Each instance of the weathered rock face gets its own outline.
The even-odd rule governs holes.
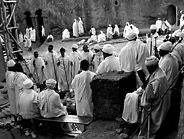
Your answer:
[[[97,119],[114,119],[117,117],[121,117],[123,109],[124,98],[125,98],[126,93],[131,92],[133,92],[136,88],[136,78],[134,73],[126,73],[113,72],[109,73],[106,73],[99,75],[96,76],[91,83],[92,93],[93,91],[92,97],[94,105],[94,118]]]
[[[46,26],[46,34],[51,31],[58,37],[61,37],[61,32],[67,27],[71,32],[72,28],[73,20],[76,18],[81,17],[84,23],[85,32],[88,32],[92,24],[96,28],[101,29],[106,28],[109,23],[113,25],[117,23],[120,27],[124,27],[127,21],[134,24],[140,28],[147,28],[156,21],[157,17],[165,17],[171,22],[178,20],[172,15],[179,13],[180,10],[184,9],[184,1],[180,0],[120,0],[17,0],[18,2],[16,12],[17,20],[20,26],[20,31],[25,32],[26,25],[24,12],[29,11],[31,12],[32,21],[37,30],[37,22],[35,13],[37,9],[42,9],[43,13],[44,23],[45,28]],[[169,7],[169,5],[173,5],[173,7]]]

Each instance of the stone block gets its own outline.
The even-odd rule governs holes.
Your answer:
[[[92,82],[91,83],[92,93],[92,98],[94,105],[94,118],[97,119],[114,119],[117,117],[121,117],[123,110],[124,99],[127,92],[133,92],[136,88],[136,77],[134,72],[130,73],[120,72],[108,72],[110,73],[106,73],[95,76]]]

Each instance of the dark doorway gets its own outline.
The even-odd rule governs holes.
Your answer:
[[[167,19],[170,24],[173,25],[176,23],[176,7],[173,5],[169,5],[167,9]]]

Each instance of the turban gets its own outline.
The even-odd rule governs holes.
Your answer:
[[[53,79],[50,79],[46,80],[46,86],[49,87],[54,87],[55,86],[57,82]]]
[[[172,43],[168,41],[163,43],[158,47],[158,51],[162,50],[170,52],[172,47]]]
[[[26,79],[23,83],[23,87],[27,89],[30,89],[33,85],[33,84],[32,80],[28,78],[29,79]]]
[[[95,44],[94,49],[99,50],[100,50],[100,45],[99,44]]]
[[[132,30],[128,30],[126,36],[126,37],[128,40],[132,40],[136,38],[137,37],[137,33],[136,32]]]
[[[7,63],[7,67],[15,67],[13,66],[17,63],[13,62],[15,61],[11,59],[11,61],[10,59]]]
[[[111,24],[109,24],[109,27],[111,27]]]
[[[157,26],[155,25],[151,25],[150,28],[150,30],[157,30]]]
[[[77,44],[73,44],[72,47],[73,48],[78,49],[78,45]]]
[[[105,44],[103,47],[102,51],[105,53],[109,54],[113,54],[114,50],[114,46],[110,44]]]
[[[156,56],[151,56],[147,58],[146,57],[145,64],[147,66],[153,66],[158,64],[159,60]]]

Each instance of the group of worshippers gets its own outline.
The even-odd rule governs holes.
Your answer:
[[[30,51],[32,50],[31,45],[32,47],[32,41],[33,43],[36,42],[36,28],[35,30],[34,26],[30,27],[28,27],[26,28],[26,32],[23,36],[22,32],[20,32],[19,37],[19,42],[21,45],[22,43],[24,47],[29,49],[27,50]]]
[[[173,39],[164,40],[159,46],[155,40],[153,44],[147,43],[143,43],[137,39],[135,31],[127,35],[128,42],[125,47],[121,51],[119,57],[120,64],[123,71],[128,72],[135,71],[138,78],[137,81],[137,90],[131,93],[127,93],[124,102],[124,108],[123,112],[122,117],[125,123],[122,132],[125,132],[136,124],[144,122],[140,128],[138,136],[140,138],[149,138],[154,139],[156,136],[164,121],[169,114],[171,108],[171,104],[176,105],[170,100],[173,100],[174,89],[176,86],[177,79],[177,75],[179,71],[183,65],[184,59],[183,60],[184,49],[183,40],[184,34],[179,28],[173,35]],[[152,36],[156,36],[159,37],[157,27],[156,25],[151,25],[150,29],[151,29]],[[139,108],[141,105],[141,113]]]

